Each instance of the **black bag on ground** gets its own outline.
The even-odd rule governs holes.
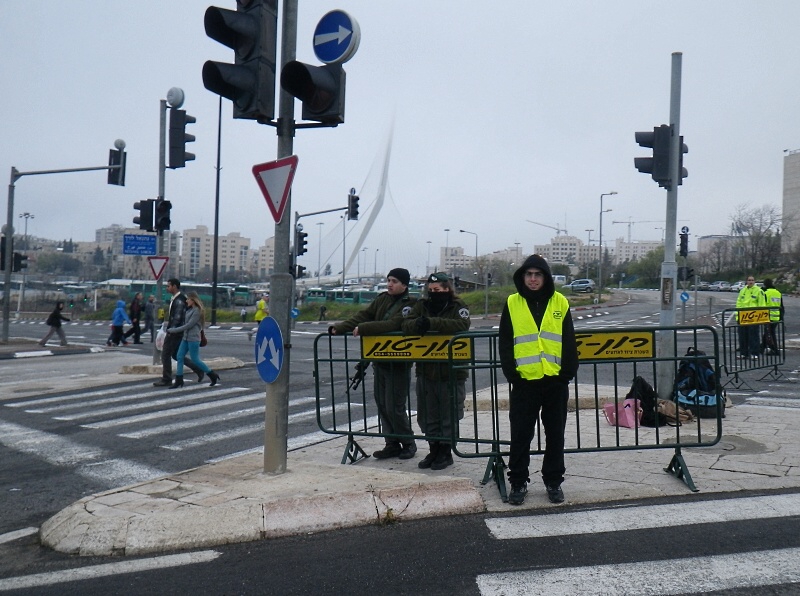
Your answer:
[[[632,386],[625,399],[639,399],[642,410],[640,425],[649,427],[664,426],[668,422],[665,416],[656,416],[658,397],[656,392],[650,384],[641,376],[637,376],[633,381]]]
[[[704,352],[693,347],[689,347],[686,353],[687,358],[681,360],[675,379],[674,399],[678,405],[687,409],[701,418],[716,418],[719,406],[721,417],[725,417],[725,394],[719,382],[719,378]]]

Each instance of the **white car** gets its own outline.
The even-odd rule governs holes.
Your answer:
[[[730,287],[730,283],[726,281],[716,281],[709,285],[709,290],[714,291],[729,291]]]
[[[735,292],[739,292],[740,290],[746,286],[746,282],[744,281],[739,281],[729,286],[729,291]]]

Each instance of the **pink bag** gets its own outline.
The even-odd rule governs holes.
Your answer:
[[[638,399],[626,399],[622,402],[617,404],[613,403],[604,404],[603,409],[606,419],[610,425],[630,428],[634,428],[640,425],[642,414],[642,410]]]

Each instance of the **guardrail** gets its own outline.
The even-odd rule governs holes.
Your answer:
[[[317,336],[314,346],[318,425],[323,432],[348,436],[342,463],[354,463],[368,456],[357,442],[356,437],[401,437],[382,432],[371,398],[370,385],[362,374],[355,375],[356,368],[363,372],[367,363],[377,361],[394,366],[408,367],[410,363],[434,360],[448,363],[450,370],[450,408],[453,421],[459,419],[460,404],[456,401],[455,378],[460,370],[468,373],[465,415],[454,428],[452,436],[432,437],[415,434],[413,439],[449,442],[455,455],[465,458],[488,458],[483,484],[494,479],[504,500],[506,495],[504,458],[509,455],[510,437],[508,425],[500,416],[507,405],[509,389],[500,369],[497,331],[473,331],[454,335],[403,336],[398,334],[377,337]],[[611,451],[653,449],[670,449],[674,451],[665,471],[686,483],[693,492],[697,490],[682,454],[682,448],[714,445],[721,439],[724,397],[718,389],[716,417],[695,419],[683,425],[627,428],[609,425],[602,410],[605,403],[622,404],[635,377],[643,376],[661,396],[673,395],[672,378],[689,348],[703,351],[718,375],[720,371],[718,335],[712,326],[690,327],[640,327],[617,330],[599,329],[581,329],[576,335],[579,345],[580,369],[571,387],[565,454]],[[530,454],[543,455],[544,449],[539,424]],[[657,354],[657,345],[675,346],[668,355]],[[415,413],[410,395],[405,407],[410,417]],[[658,378],[669,378],[669,388],[658,387]]]
[[[722,328],[723,334],[722,367],[729,378],[723,385],[731,385],[737,389],[744,387],[750,390],[754,389],[742,378],[741,373],[756,370],[764,370],[768,371],[758,381],[768,378],[776,380],[784,376],[778,367],[785,364],[786,353],[785,342],[785,330],[783,321],[770,321],[770,309],[763,307],[752,308],[730,309],[722,311]]]

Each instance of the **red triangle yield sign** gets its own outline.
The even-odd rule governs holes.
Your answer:
[[[157,256],[149,256],[148,259],[149,264],[154,276],[155,280],[159,280],[164,271],[169,260],[169,257]]]
[[[298,158],[295,154],[275,161],[253,166],[252,171],[276,223],[281,221],[286,205],[298,162]]]

